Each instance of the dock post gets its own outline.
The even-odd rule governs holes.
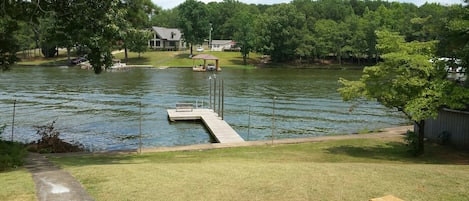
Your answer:
[[[275,99],[278,97],[274,96],[273,99],[272,115],[272,137],[271,135],[272,141],[272,146],[274,142],[275,126]]]
[[[212,91],[211,87],[212,89],[212,78],[213,77],[209,76],[209,109],[213,108],[212,107],[212,100],[211,96],[212,94],[211,89]]]
[[[221,99],[222,97],[221,105],[222,103],[221,108],[221,117],[223,121],[224,117],[224,81],[222,78],[221,83],[222,88],[221,92],[222,90],[222,94]]]
[[[248,109],[248,132],[247,139],[249,142],[250,132],[251,118],[251,107],[249,104]]]
[[[11,139],[12,143],[14,139],[14,128],[15,118],[16,102],[16,98],[13,103],[13,111],[12,126]]]
[[[216,114],[216,76],[214,79],[214,91],[213,95],[214,93],[213,98],[214,96],[213,105],[213,110]]]
[[[139,154],[142,154],[142,104],[140,100],[139,104],[140,114],[139,132]]]
[[[219,84],[218,91],[219,91],[218,96],[218,116],[221,117],[221,111],[220,107],[221,109],[221,103],[222,105],[221,100],[221,90],[222,86],[221,81],[223,80],[219,80]]]

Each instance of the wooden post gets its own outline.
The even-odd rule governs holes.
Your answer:
[[[222,78],[221,82],[222,90],[221,89],[222,94],[221,99],[222,97],[221,106],[221,117],[223,121],[224,117],[224,81]]]
[[[272,146],[274,141],[275,127],[275,101],[276,97],[274,95],[273,100],[272,115],[272,137],[271,135],[272,141]]]
[[[209,109],[213,108],[212,107],[212,100],[211,96],[212,94],[211,90],[212,86],[212,78],[213,77],[209,76]]]
[[[16,104],[16,100],[15,98],[13,105],[13,111],[12,126],[11,139],[12,143],[14,139],[14,131],[15,115]]]
[[[214,77],[214,89],[213,98],[214,96],[213,105],[213,109],[215,113],[216,111],[216,77]]]
[[[139,154],[142,154],[142,105],[141,100],[139,104],[140,112],[140,116],[139,131]]]
[[[251,122],[250,124],[251,120],[250,121],[251,117],[251,106],[248,106],[248,134],[247,139],[249,142],[250,132],[250,128]]]
[[[222,84],[220,82],[222,80],[219,80],[219,85],[218,90],[219,91],[218,96],[218,116],[221,117],[221,108],[220,110],[221,106],[221,92]]]

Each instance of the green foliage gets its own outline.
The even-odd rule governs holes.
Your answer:
[[[210,30],[210,26],[208,16],[208,11],[206,5],[202,2],[194,0],[186,0],[184,3],[180,4],[177,8],[179,15],[178,23],[178,27],[182,30],[184,40],[191,45],[191,56],[193,50],[192,45],[203,44],[204,39],[208,38]]]
[[[22,144],[15,142],[8,142],[0,140],[0,171],[2,171],[6,170],[10,168],[15,168],[20,166],[23,165],[27,152],[25,148]]]
[[[2,135],[6,127],[6,125],[4,124],[2,125],[0,125],[0,140],[2,140]]]
[[[241,53],[243,57],[243,64],[247,66],[247,55],[253,50],[254,46],[255,39],[254,20],[254,16],[251,14],[247,12],[240,12],[233,18],[232,18],[234,22],[232,22],[237,28],[235,32],[234,33],[233,39],[237,42],[237,44],[241,49]]]
[[[287,4],[279,4],[267,9],[265,13],[259,17],[257,25],[258,31],[257,29],[258,36],[257,45],[259,50],[264,53],[271,55],[272,60],[282,62],[294,59],[296,52],[296,48],[300,45],[303,38],[302,33],[305,28],[305,23],[306,19],[304,14],[299,13],[293,5]]]
[[[446,72],[436,64],[429,62],[433,55],[436,45],[436,41],[426,42],[405,42],[404,38],[396,33],[385,31],[377,32],[378,40],[377,48],[381,53],[384,60],[376,65],[371,67],[367,67],[363,70],[363,74],[359,81],[350,81],[343,79],[338,80],[342,85],[339,91],[344,100],[348,101],[363,98],[374,99],[389,108],[393,108],[404,113],[407,117],[415,122],[419,127],[419,152],[423,151],[423,132],[424,120],[431,118],[436,118],[441,107],[464,108],[469,102],[469,90],[454,83],[446,79]]]
[[[140,57],[140,53],[146,52],[148,48],[148,41],[151,37],[151,32],[146,30],[129,29],[127,32],[127,36],[126,41],[127,45],[126,45],[129,49],[130,51],[139,53],[139,59]]]
[[[2,171],[6,170],[10,168],[15,168],[22,165],[24,161],[24,157],[25,157],[27,153],[26,150],[22,144],[14,142],[10,142],[4,141],[2,139],[2,135],[6,126],[7,125],[0,125],[0,171]]]
[[[17,22],[13,19],[7,16],[0,18],[0,69],[5,70],[9,69],[10,65],[11,65],[17,60],[16,56],[16,52],[19,50],[18,42],[14,36],[16,31],[19,29]]]
[[[82,151],[81,145],[72,145],[63,141],[59,138],[60,132],[54,128],[55,121],[53,121],[45,125],[39,126],[34,126],[37,132],[36,134],[40,136],[41,138],[37,143],[30,147],[30,151],[35,151],[41,153],[54,153],[73,152]]]
[[[418,155],[419,151],[419,139],[418,134],[412,131],[407,131],[406,135],[404,136],[404,140],[407,145],[409,148],[409,152],[410,152],[414,155]]]
[[[445,6],[433,3],[427,3],[419,7],[414,4],[382,1],[308,0],[295,0],[288,4],[266,5],[247,4],[234,0],[205,3],[194,0],[188,0],[173,9],[163,10],[155,5],[149,0],[105,0],[101,1],[79,0],[53,1],[31,1],[22,0],[0,2],[0,51],[0,64],[4,70],[17,60],[15,52],[40,46],[47,50],[57,47],[64,47],[70,50],[77,45],[90,47],[90,61],[97,73],[112,64],[110,52],[117,42],[124,42],[127,29],[145,29],[151,26],[178,27],[183,31],[185,41],[191,45],[202,44],[208,37],[211,22],[213,28],[212,39],[234,39],[241,45],[243,56],[247,57],[248,53],[254,51],[265,54],[269,54],[274,61],[288,62],[296,60],[312,62],[318,59],[331,59],[335,57],[340,64],[344,61],[377,63],[381,59],[381,52],[376,49],[377,39],[375,32],[385,30],[399,33],[407,41],[425,41],[440,40],[438,47],[438,56],[461,58],[464,66],[469,66],[469,35],[467,30],[469,18],[468,8],[461,5]],[[246,21],[243,17],[248,15],[250,20],[240,26],[239,21]],[[251,39],[251,28],[257,37]],[[45,51],[51,57],[56,51]]]
[[[144,29],[150,27],[148,15],[149,17],[149,15],[154,13],[157,8],[152,2],[151,0],[125,0],[127,1],[122,1],[122,7],[126,10],[126,14],[125,18],[133,28],[140,29]]]

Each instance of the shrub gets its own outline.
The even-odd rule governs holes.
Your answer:
[[[12,142],[0,141],[0,171],[2,171],[6,170],[10,168],[15,168],[23,165],[27,152],[25,148],[22,144],[16,142]]]
[[[404,140],[409,148],[410,148],[409,150],[412,154],[416,155],[418,154],[419,144],[418,134],[412,131],[408,130],[404,138]]]
[[[25,158],[27,153],[25,148],[22,144],[14,142],[7,142],[2,140],[1,137],[6,126],[7,125],[1,125],[0,128],[0,171],[2,171],[6,170],[10,168],[15,168],[24,164],[24,159]]]
[[[0,140],[2,140],[2,135],[6,126],[5,124],[1,125],[0,126]]]
[[[52,122],[42,126],[35,126],[37,133],[41,138],[37,143],[32,143],[29,148],[30,152],[31,151],[42,153],[55,153],[72,152],[83,151],[80,145],[73,145],[69,143],[65,142],[59,138],[60,132],[55,129],[54,125],[56,121],[52,121]]]

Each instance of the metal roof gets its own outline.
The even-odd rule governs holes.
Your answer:
[[[182,35],[180,30],[176,28],[167,28],[154,26],[153,25],[152,30],[156,32],[160,39],[173,41],[177,41],[181,40]]]

